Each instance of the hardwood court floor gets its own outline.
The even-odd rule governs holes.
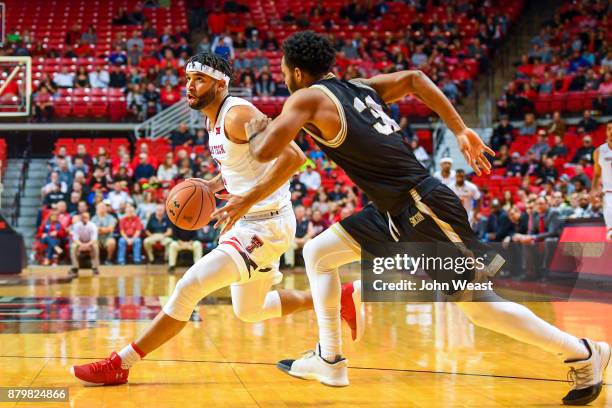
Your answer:
[[[483,329],[474,328],[453,304],[435,303],[391,304],[368,304],[368,327],[362,343],[353,344],[345,326],[344,347],[349,360],[351,387],[329,388],[313,382],[291,378],[274,367],[277,360],[296,356],[314,346],[316,325],[314,313],[309,312],[256,324],[243,323],[233,316],[227,290],[216,292],[208,304],[199,306],[195,318],[181,334],[131,370],[129,384],[117,387],[82,387],[69,373],[69,367],[104,357],[131,341],[145,328],[175,284],[178,277],[169,277],[161,267],[103,267],[101,277],[91,277],[89,271],[83,271],[80,279],[65,280],[66,268],[33,268],[23,274],[24,282],[9,284],[0,276],[0,386],[69,387],[71,403],[0,403],[1,407],[225,407],[560,407],[560,399],[568,390],[565,366],[554,356]],[[612,304],[574,303],[533,303],[528,305],[539,315],[573,334],[612,342]],[[612,406],[612,387],[608,373],[602,394],[593,407]],[[303,289],[306,285],[303,273],[285,273],[284,286]],[[353,268],[342,275],[344,280],[357,276]]]

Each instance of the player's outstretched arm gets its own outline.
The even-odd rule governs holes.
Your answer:
[[[251,120],[246,126],[246,131],[249,142],[251,154],[259,161],[266,162],[277,158],[285,148],[297,135],[302,127],[313,118],[322,93],[315,90],[307,89],[303,89],[297,91],[288,98],[283,107],[281,114],[271,121],[259,118]]]
[[[456,136],[459,147],[468,163],[479,176],[483,171],[489,174],[491,166],[484,153],[494,156],[494,152],[484,144],[478,135],[471,129],[467,127],[458,113],[445,95],[421,70],[406,70],[393,73],[378,75],[368,79],[361,79],[355,80],[373,88],[387,104],[401,99],[409,94],[416,96],[440,116],[447,126]]]

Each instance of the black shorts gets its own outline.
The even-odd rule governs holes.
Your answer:
[[[469,224],[467,214],[458,196],[448,187],[441,183],[435,183],[435,187],[421,197],[415,189],[409,204],[400,213],[393,215],[379,210],[371,203],[366,206],[359,212],[341,220],[340,224],[347,233],[360,245],[401,242],[422,243],[444,243],[448,247],[457,248],[457,255],[465,255],[466,248],[473,256],[481,256],[485,258],[487,267],[495,268],[494,272],[488,269],[487,273],[494,274],[503,264],[503,259],[479,240]],[[474,271],[470,271],[461,277],[470,281],[474,279]],[[456,275],[443,277],[438,275],[434,278],[444,280],[457,279]]]

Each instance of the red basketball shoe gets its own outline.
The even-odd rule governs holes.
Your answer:
[[[121,366],[121,357],[114,351],[110,356],[110,357],[103,360],[78,366],[71,367],[71,373],[82,382],[86,385],[90,386],[109,385],[118,385],[127,383],[129,373],[129,369],[123,369]]]
[[[343,320],[345,320],[351,329],[352,339],[355,341],[360,341],[363,336],[365,329],[365,307],[361,300],[361,281],[359,280],[353,282],[347,283],[342,286],[341,299],[341,316]]]

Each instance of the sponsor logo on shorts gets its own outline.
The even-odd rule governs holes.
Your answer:
[[[418,212],[413,216],[409,218],[410,221],[413,227],[425,219],[423,215],[420,211],[416,211]]]

